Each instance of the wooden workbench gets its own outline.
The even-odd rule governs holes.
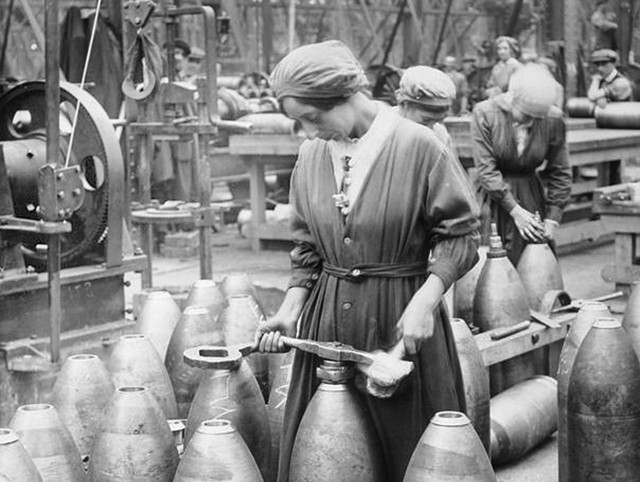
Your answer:
[[[272,227],[266,223],[266,203],[265,166],[293,168],[296,161],[299,147],[303,139],[295,135],[255,134],[250,135],[232,135],[229,139],[229,153],[241,157],[249,169],[250,187],[250,199],[252,215],[252,247],[254,251],[260,251],[263,240],[290,240],[288,231],[280,226]]]
[[[280,226],[273,226],[266,223],[265,204],[266,191],[264,178],[265,166],[285,168],[292,168],[297,158],[298,149],[302,141],[300,137],[288,135],[253,134],[255,135],[231,135],[229,141],[229,153],[240,157],[248,167],[250,179],[250,198],[252,213],[252,247],[256,252],[262,248],[264,242],[289,240],[289,233]],[[596,167],[598,174],[597,179],[583,181],[574,185],[573,194],[590,194],[596,188],[620,182],[619,172],[621,160],[637,156],[640,151],[640,130],[596,129],[594,119],[567,119],[567,143],[572,166],[581,167],[590,165]],[[470,117],[446,118],[445,123],[456,144],[461,161],[466,168],[473,166],[470,126]],[[578,242],[579,238],[594,239],[594,231],[578,225],[575,230],[565,236],[568,245]],[[578,219],[590,210],[590,201],[573,207],[574,213],[572,217]],[[593,223],[593,229],[599,232],[602,228],[599,223]],[[571,216],[571,208],[566,212]]]

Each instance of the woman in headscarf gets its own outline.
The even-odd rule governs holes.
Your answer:
[[[518,42],[515,38],[507,36],[502,36],[497,38],[494,44],[498,61],[493,67],[489,78],[487,82],[485,94],[489,98],[496,96],[507,91],[510,77],[523,65],[517,60],[521,54],[521,50]]]
[[[571,192],[571,171],[565,141],[565,124],[561,110],[553,106],[556,94],[553,78],[545,68],[535,65],[527,65],[512,76],[508,92],[477,104],[474,109],[471,127],[474,151],[474,160],[477,171],[477,187],[480,198],[483,242],[487,242],[490,234],[490,223],[496,222],[510,261],[516,266],[526,242],[552,240]],[[537,211],[543,221],[536,220],[535,212]]]
[[[400,113],[404,117],[431,129],[455,155],[456,151],[453,141],[446,128],[442,122],[450,110],[453,101],[456,97],[456,88],[450,77],[445,73],[437,69],[426,66],[414,66],[405,70],[400,80],[399,87],[395,94]]]
[[[436,411],[465,409],[456,348],[441,300],[443,292],[476,262],[478,210],[460,166],[432,131],[399,116],[389,105],[372,100],[366,91],[368,83],[363,69],[346,46],[337,40],[301,47],[288,54],[275,68],[270,81],[284,113],[300,122],[309,139],[302,144],[291,181],[292,277],[284,300],[277,314],[260,327],[256,336],[262,351],[283,351],[282,334],[317,340],[341,342],[366,351],[397,349],[393,354],[406,357],[416,365],[400,391],[388,400],[361,394],[371,414],[384,454],[387,480],[400,482],[419,438]],[[315,375],[317,357],[296,351],[282,437],[278,481],[288,481],[291,450],[303,414],[319,383]]]

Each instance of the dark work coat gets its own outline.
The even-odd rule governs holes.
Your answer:
[[[570,196],[572,179],[565,139],[566,131],[565,123],[560,110],[554,107],[546,118],[535,120],[531,126],[528,142],[520,156],[517,151],[516,136],[509,94],[504,94],[478,104],[474,107],[471,129],[475,165],[478,172],[476,185],[481,207],[483,241],[488,242],[491,222],[495,222],[510,260],[515,266],[525,245],[509,212],[518,204],[532,213],[538,211],[543,219],[547,218],[560,222],[563,210]]]
[[[398,118],[366,177],[361,191],[346,218],[336,208],[332,195],[337,191],[328,143],[320,139],[304,142],[291,181],[292,231],[295,247],[291,254],[293,271],[291,285],[312,289],[300,320],[299,337],[342,342],[363,350],[388,349],[399,340],[396,325],[409,301],[431,273],[438,275],[448,287],[476,262],[478,213],[471,189],[458,162],[430,130],[393,114]],[[442,303],[434,314],[435,328],[433,337],[424,343],[418,356],[410,357],[416,367],[402,391],[385,400],[362,394],[381,440],[389,481],[401,481],[414,448],[432,416],[438,411],[465,408],[458,359],[445,307]],[[282,437],[279,480],[287,482],[290,456],[296,432],[305,409],[318,385],[314,370],[319,360],[313,356],[298,351],[295,357]],[[353,281],[328,274],[323,266],[331,265],[348,269],[363,264],[424,264],[421,274],[405,277],[366,277]]]

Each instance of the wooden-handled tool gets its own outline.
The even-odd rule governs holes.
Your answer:
[[[414,367],[412,362],[403,360],[399,357],[382,351],[374,352],[368,352],[356,349],[348,345],[338,342],[328,342],[293,338],[284,336],[280,338],[287,347],[293,348],[317,355],[318,357],[330,360],[355,363],[357,367],[367,378],[366,388],[370,394],[379,398],[387,398],[393,395],[400,382],[412,372]],[[242,355],[246,356],[257,351],[257,347],[254,343],[236,347]],[[401,340],[397,346],[392,349],[390,353],[404,352],[397,347],[404,342]]]
[[[515,325],[497,329],[491,331],[490,338],[495,341],[499,340],[528,329],[531,325],[531,323],[528,319]]]
[[[572,300],[570,304],[557,308],[552,310],[552,315],[559,312],[570,311],[575,310],[576,311],[580,310],[584,305],[587,301],[597,302],[601,302],[621,297],[625,294],[621,291],[617,291],[606,295],[604,295],[588,300],[579,299],[575,300]]]

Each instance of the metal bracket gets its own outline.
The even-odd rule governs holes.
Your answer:
[[[51,222],[60,221],[70,218],[73,213],[82,206],[84,199],[85,192],[80,174],[81,172],[79,166],[73,166],[64,168],[60,168],[53,164],[47,164],[38,169],[38,198],[39,200],[38,213],[43,220]]]
[[[10,216],[0,216],[0,231],[9,232],[24,232],[49,235],[54,234],[69,233],[72,229],[72,224],[66,221],[58,222],[46,222],[42,220],[38,221]]]
[[[194,224],[197,228],[204,227],[210,227],[217,228],[219,223],[218,212],[218,208],[214,207],[204,207],[192,210],[192,216]]]
[[[155,2],[148,0],[131,0],[123,5],[125,13],[125,18],[137,28],[144,28],[157,6]]]

